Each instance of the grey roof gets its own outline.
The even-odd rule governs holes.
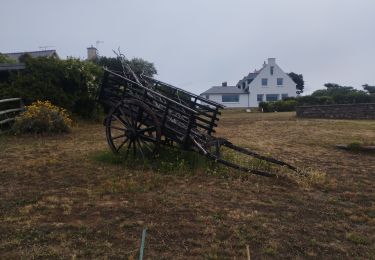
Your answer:
[[[17,61],[19,61],[19,59],[22,55],[27,54],[34,58],[41,57],[50,57],[54,56],[58,57],[56,50],[44,50],[42,51],[37,51],[25,52],[7,53],[3,53],[3,54],[8,56],[8,57]]]
[[[221,86],[215,86],[213,87],[212,87],[206,91],[202,93],[201,94],[201,95],[210,94],[246,94],[247,92],[234,86],[229,86],[225,87]]]
[[[247,77],[245,78],[247,79],[251,79],[252,80],[256,78],[259,73],[259,72],[255,73],[249,73]]]
[[[5,71],[20,70],[25,69],[25,64],[23,63],[0,63],[0,71]]]
[[[249,83],[251,83],[259,74],[264,68],[265,67],[260,68],[262,69],[256,70],[253,72],[251,72],[237,83],[237,87],[238,86],[243,82],[249,80]]]

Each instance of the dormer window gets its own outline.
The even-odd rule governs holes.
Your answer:
[[[274,73],[274,66],[271,66],[270,69],[270,74],[273,75]]]

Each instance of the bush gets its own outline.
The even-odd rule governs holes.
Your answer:
[[[345,86],[341,86],[337,84],[332,83],[325,84],[326,89],[321,89],[314,91],[310,96],[304,96],[296,98],[298,105],[319,105],[340,104],[366,103],[375,102],[375,97],[364,91],[355,89],[356,88]]]
[[[61,60],[54,58],[29,58],[25,58],[26,69],[21,72],[15,72],[11,74],[7,81],[0,83],[0,99],[4,98],[21,97],[27,105],[38,100],[49,100],[54,104],[67,110],[72,113],[84,118],[96,119],[98,116],[99,107],[95,99],[97,94],[99,83],[102,73],[102,69],[94,63],[71,58],[65,60]]]
[[[296,99],[299,105],[303,106],[304,105],[326,105],[333,104],[335,103],[332,97],[328,96],[301,96]]]
[[[17,134],[24,133],[34,133],[38,134],[47,133],[58,133],[69,132],[71,128],[72,122],[67,113],[66,110],[53,105],[48,101],[37,101],[26,107],[26,111],[22,113],[17,117],[13,126],[13,132]]]
[[[263,109],[263,112],[282,112],[295,111],[295,108],[297,105],[298,104],[296,100],[292,99],[288,99],[286,100],[281,100],[273,102],[260,102],[259,104],[259,108]]]

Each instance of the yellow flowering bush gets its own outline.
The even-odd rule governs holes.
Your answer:
[[[13,130],[16,134],[21,133],[35,133],[39,134],[46,133],[58,133],[69,132],[71,128],[72,122],[68,114],[65,109],[53,105],[48,101],[37,101],[26,107],[26,110],[17,117],[13,126]]]

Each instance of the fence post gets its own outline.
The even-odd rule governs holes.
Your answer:
[[[11,123],[15,121],[16,116],[20,113],[25,110],[24,104],[21,98],[10,98],[8,99],[4,99],[0,100],[0,104],[6,104],[19,101],[17,102],[19,103],[18,107],[14,108],[7,108],[4,110],[0,110],[0,132],[1,132],[4,125],[6,125],[10,126]]]

